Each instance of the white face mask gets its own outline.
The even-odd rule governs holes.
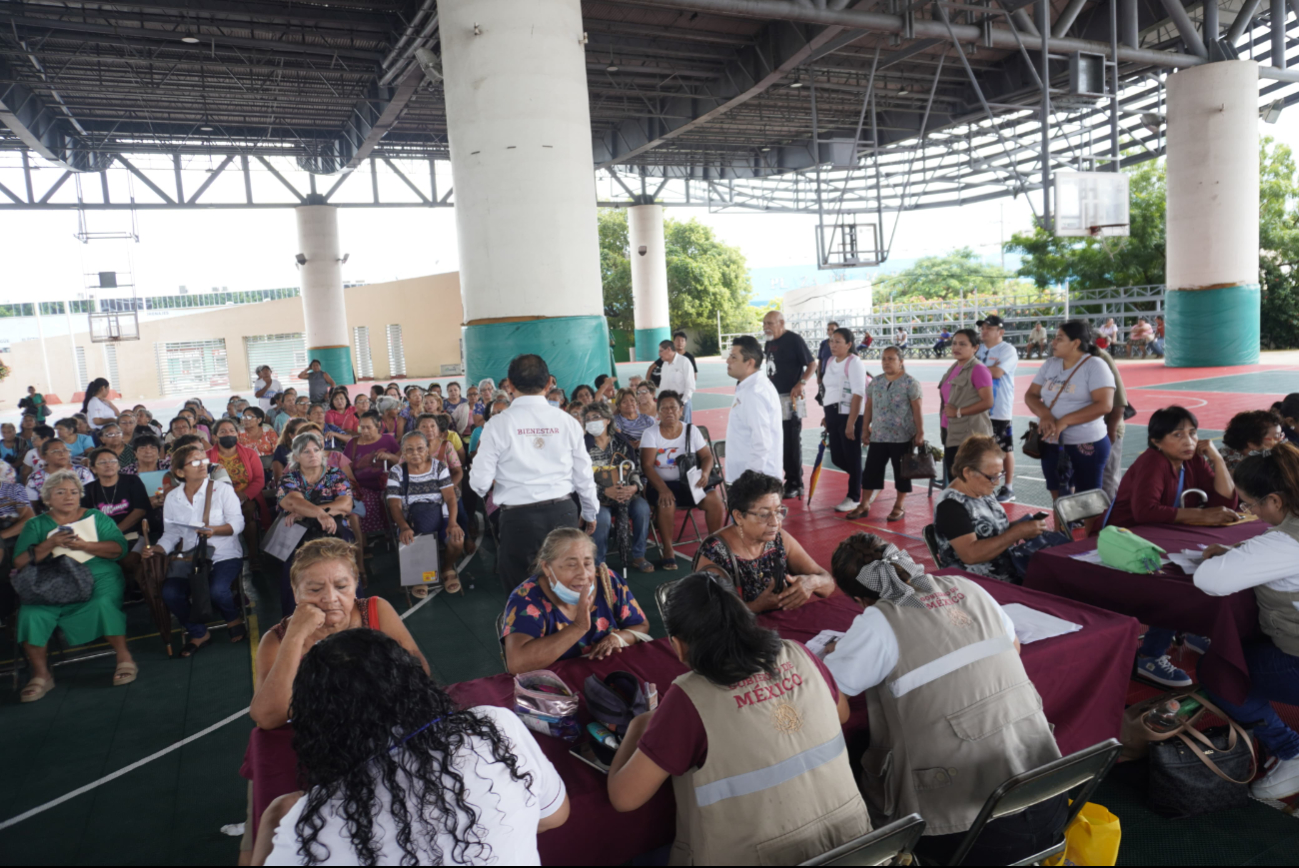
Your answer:
[[[586,421],[585,428],[586,431],[593,436],[599,436],[603,434],[605,429],[605,422],[601,420]]]

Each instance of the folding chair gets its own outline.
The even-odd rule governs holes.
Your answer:
[[[800,864],[804,866],[870,866],[911,864],[911,854],[924,831],[926,824],[919,814],[913,813]]]
[[[954,565],[941,558],[934,525],[930,524],[923,528],[922,533],[925,543],[934,561],[937,568],[945,568]]]
[[[1108,495],[1101,488],[1062,496],[1057,499],[1054,506],[1055,525],[1057,530],[1069,533],[1070,526],[1074,523],[1105,515],[1109,510],[1111,503]]]
[[[506,659],[504,647],[503,631],[505,618],[505,613],[503,611],[495,617],[495,627],[498,647],[503,666],[508,673],[508,665]]]
[[[666,608],[672,589],[681,579],[673,579],[664,582],[654,588],[654,594],[661,621],[666,625]]]
[[[975,821],[952,858],[951,865],[961,865],[988,822],[1017,813],[1081,786],[1081,790],[1075,794],[1058,842],[1042,851],[1010,864],[1020,866],[1037,864],[1062,852],[1065,848],[1063,832],[1072,822],[1116,761],[1122,746],[1118,740],[1112,738],[1070,755],[1014,776],[999,786],[988,798]]]

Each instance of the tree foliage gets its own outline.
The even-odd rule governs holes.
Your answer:
[[[695,220],[682,221],[665,219],[666,260],[670,316],[673,328],[698,328],[705,352],[716,351],[715,340],[707,338],[715,333],[719,311],[724,331],[753,330],[761,315],[750,303],[753,293],[745,258],[739,249],[719,241],[711,229]],[[626,210],[610,209],[599,212],[599,231],[604,301],[611,328],[630,330],[634,328],[629,235]]]
[[[876,290],[886,295],[889,301],[946,299],[977,294],[988,295],[1013,291],[1017,282],[1013,273],[1006,269],[983,262],[969,247],[963,247],[941,256],[923,257],[905,270],[882,277],[876,282]]]

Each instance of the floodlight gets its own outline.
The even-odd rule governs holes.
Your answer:
[[[1147,112],[1141,114],[1141,119],[1143,126],[1152,132],[1158,133],[1164,124],[1165,120],[1164,116],[1155,112]]]
[[[302,253],[297,253],[295,256],[295,260],[298,266],[302,266],[306,264],[307,260],[306,256]]]
[[[1277,123],[1285,106],[1283,99],[1277,99],[1270,103],[1262,112],[1262,118],[1266,123],[1273,124]]]
[[[439,57],[426,47],[420,47],[415,52],[415,58],[427,77],[433,81],[441,81],[443,78]]]
[[[350,257],[350,253],[345,253],[341,258],[337,260],[341,264],[346,264]]]

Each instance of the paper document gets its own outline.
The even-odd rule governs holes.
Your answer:
[[[1018,603],[1010,603],[1002,607],[1013,623],[1017,637],[1022,645],[1075,632],[1082,630],[1082,625],[1064,620],[1046,613]]]
[[[71,527],[74,534],[82,540],[89,542],[97,542],[98,538],[96,525],[93,517],[88,516],[66,527]],[[87,562],[94,556],[84,551],[77,551],[61,546],[56,546],[51,553],[55,556],[67,556],[81,563]],[[53,536],[61,531],[57,526],[46,537]]]
[[[688,470],[686,475],[688,486],[696,504],[702,502],[707,492],[703,489],[696,487],[702,476],[702,469],[697,467]]]
[[[160,490],[167,471],[155,471],[140,473],[139,478],[144,486],[146,491],[151,497]]]
[[[805,647],[817,657],[823,659],[826,654],[826,647],[831,641],[836,641],[844,636],[845,632],[830,630],[827,629],[822,631],[805,643]]]
[[[1177,565],[1189,576],[1193,576],[1198,567],[1203,561],[1204,555],[1202,550],[1185,549],[1180,552],[1174,553],[1170,553],[1168,556],[1172,563]]]

